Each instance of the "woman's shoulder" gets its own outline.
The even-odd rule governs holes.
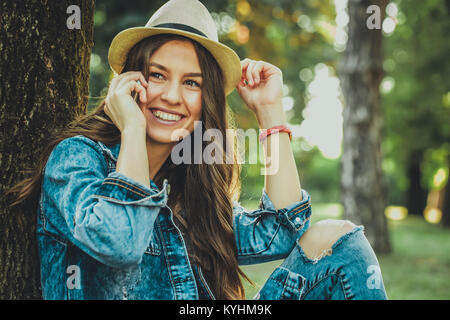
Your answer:
[[[78,135],[63,139],[63,140],[58,143],[52,151],[48,160],[47,166],[57,166],[71,164],[77,165],[82,164],[93,166],[97,163],[103,166],[105,162],[101,146],[95,141],[83,135]]]
[[[95,141],[83,135],[78,135],[63,139],[62,141],[57,144],[53,151],[53,152],[58,151],[63,151],[65,152],[70,151],[75,152],[79,151],[82,153],[88,152],[86,153],[97,151],[95,152],[101,153],[102,150],[99,144]]]

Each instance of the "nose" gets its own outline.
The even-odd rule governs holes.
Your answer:
[[[172,105],[176,105],[180,103],[181,100],[180,89],[179,85],[176,82],[172,81],[173,82],[168,82],[163,91],[161,95],[161,99]]]

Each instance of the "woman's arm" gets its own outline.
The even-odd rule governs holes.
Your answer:
[[[292,250],[296,242],[306,231],[309,228],[311,212],[310,195],[304,190],[302,190],[302,201],[293,203],[286,207],[277,210],[266,192],[263,190],[260,203],[260,207],[256,210],[250,211],[235,202],[233,206],[233,226],[237,248],[239,265],[254,264],[286,258]]]
[[[236,203],[234,207],[234,227],[239,259],[239,264],[254,264],[284,258],[290,253],[296,242],[308,228],[311,212],[310,198],[307,192],[301,189],[300,181],[293,155],[289,135],[285,132],[276,134],[270,135],[262,142],[265,156],[265,184],[262,195],[259,209],[250,212]],[[237,88],[241,97],[246,104],[254,113],[262,130],[279,125],[286,125],[287,121],[282,105],[282,92],[283,84],[281,70],[266,62],[246,59],[241,62],[243,74],[241,81]]]
[[[126,72],[114,78],[111,82],[106,101],[105,108],[105,112],[121,132],[121,146],[117,163],[116,171],[150,188],[149,167],[146,143],[146,121],[144,116],[137,103],[133,99],[131,95],[132,91],[138,91],[141,102],[146,102],[146,92],[145,88],[148,84],[141,72]],[[140,85],[137,81],[141,81]]]
[[[282,93],[283,83],[281,70],[266,62],[246,59],[241,62],[243,73],[243,77],[237,89],[241,97],[247,105],[255,114],[261,129],[266,129],[278,125],[286,125],[287,123],[284,111],[282,105]],[[263,143],[266,167],[265,182],[265,190],[272,201],[276,209],[282,208],[294,203],[302,200],[301,185],[288,134],[284,132],[268,136]]]
[[[263,142],[266,167],[265,182],[265,189],[270,198],[271,198],[276,209],[282,208],[294,203],[302,200],[300,181],[290,142],[289,135],[284,132],[273,135],[269,135]],[[257,116],[259,124],[261,129],[266,129],[278,125],[286,125],[287,122],[285,118],[284,111],[281,106],[273,106],[271,112],[268,111]]]
[[[64,140],[58,144],[52,152],[47,162],[43,177],[42,190],[40,205],[41,212],[39,216],[47,235],[59,235],[104,264],[115,267],[125,267],[138,264],[141,260],[148,245],[154,228],[154,223],[161,209],[167,203],[167,182],[160,192],[156,192],[118,172],[112,172],[108,174],[108,164],[99,145],[94,141],[82,136],[77,136]]]
[[[116,171],[150,188],[149,165],[146,144],[146,131],[137,125],[136,127],[130,127],[123,130],[121,134],[121,146],[117,161]]]

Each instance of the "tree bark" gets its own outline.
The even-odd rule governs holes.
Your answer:
[[[389,253],[391,249],[384,211],[386,203],[386,198],[382,170],[381,134],[382,126],[381,108],[379,86],[383,75],[382,66],[382,34],[381,29],[368,29],[366,22],[370,15],[366,11],[370,5],[377,5],[380,9],[382,22],[387,1],[349,0],[348,5],[349,20],[348,29],[348,43],[338,70],[342,85],[343,93],[346,101],[343,113],[343,125],[344,129],[343,142],[343,153],[341,159],[341,193],[345,218],[350,220],[357,224],[364,224],[367,238],[377,253]]]
[[[30,203],[12,208],[8,206],[10,200],[5,195],[5,191],[24,178],[23,170],[31,168],[35,165],[46,140],[54,131],[67,125],[78,114],[85,113],[87,109],[90,53],[92,48],[94,0],[51,1],[35,0],[19,1],[7,0],[0,3],[0,98],[0,126],[2,133],[0,140],[1,193],[0,204],[0,299],[41,299],[39,264],[36,236],[37,208]],[[66,21],[73,12],[67,13],[67,8],[71,5],[77,5],[81,10],[81,29],[68,29]]]

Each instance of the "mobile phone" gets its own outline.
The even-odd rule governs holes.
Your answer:
[[[139,96],[139,95],[137,91],[133,91],[132,94],[132,96],[136,103],[137,102],[138,104]],[[141,84],[140,80],[137,80],[137,83],[140,84]]]

